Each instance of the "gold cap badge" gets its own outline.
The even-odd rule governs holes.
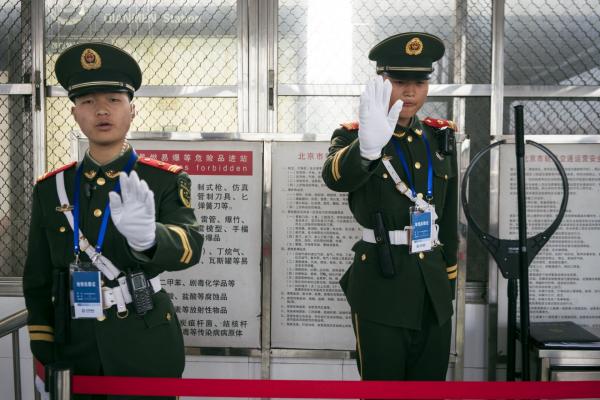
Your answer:
[[[87,48],[82,52],[80,60],[83,69],[88,70],[99,69],[102,64],[100,55],[92,49]]]
[[[422,53],[423,49],[423,44],[421,40],[417,37],[414,37],[406,44],[405,51],[407,55],[418,55]]]

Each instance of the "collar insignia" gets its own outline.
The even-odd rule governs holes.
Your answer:
[[[106,173],[105,174],[108,178],[113,179],[117,178],[119,176],[120,172],[120,171],[109,170],[104,172]]]
[[[90,180],[94,178],[96,176],[97,172],[96,170],[90,170],[85,172],[84,171],[84,176],[88,179]]]

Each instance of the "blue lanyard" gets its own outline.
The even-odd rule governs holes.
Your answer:
[[[73,237],[74,251],[76,256],[78,256],[80,252],[79,239],[79,227],[80,205],[80,193],[81,177],[83,169],[83,163],[81,163],[77,170],[75,178],[74,209],[74,225],[73,229],[74,233]],[[110,210],[109,201],[107,200],[97,242],[95,249],[97,254],[101,253],[110,214]],[[137,159],[137,153],[132,149],[131,155],[124,169],[124,172],[129,173],[132,169]],[[119,194],[120,192],[120,183],[118,179],[113,190]]]
[[[432,159],[430,145],[424,133],[420,135],[424,142],[426,147],[428,167],[427,192],[426,191],[427,200],[430,201],[433,199],[433,192],[432,188],[433,176]],[[397,154],[400,160],[408,180],[411,190],[413,198],[416,196],[416,192],[412,177],[410,173],[406,159],[400,146],[399,140],[395,137],[393,137],[393,143]]]

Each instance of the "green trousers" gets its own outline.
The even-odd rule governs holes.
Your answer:
[[[430,302],[427,298],[423,311],[421,330],[414,330],[386,325],[371,321],[366,317],[353,313],[353,325],[357,343],[357,364],[362,380],[425,380],[438,381],[445,380],[448,366],[451,337],[451,319],[439,325]]]
[[[71,338],[69,344],[58,347],[58,360],[71,366],[74,375],[153,377],[181,377],[185,365],[184,345],[180,325],[173,306],[167,293],[161,291],[153,295],[154,309],[142,316],[136,315],[131,305],[128,305],[129,315],[125,318],[119,318],[114,307],[106,311],[106,319],[100,322],[95,319],[85,319],[71,320],[70,332]],[[73,398],[77,400],[98,399],[157,399],[157,397],[107,396],[95,396],[79,395]],[[160,397],[160,399],[170,399],[174,397]]]

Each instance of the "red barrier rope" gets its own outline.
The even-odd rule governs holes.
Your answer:
[[[45,369],[43,364],[36,359],[34,357],[34,366],[37,377],[38,375],[42,381],[45,381]]]
[[[389,381],[335,381],[206,379],[151,378],[100,376],[73,376],[72,389],[74,394],[100,394],[123,395],[220,397],[287,398],[316,398],[339,399],[373,398],[386,399],[566,399],[577,399],[600,398],[600,381],[558,382],[411,382]]]

